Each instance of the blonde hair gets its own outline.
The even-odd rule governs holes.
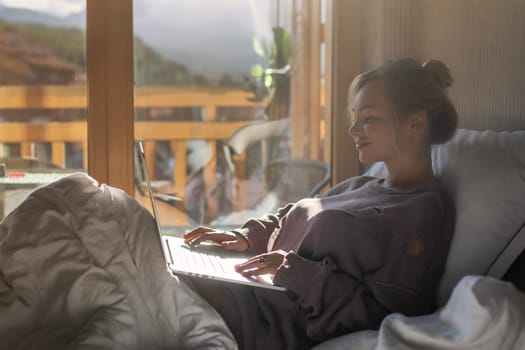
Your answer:
[[[430,60],[421,65],[415,60],[411,58],[404,58],[394,61],[389,61],[374,69],[358,75],[353,81],[349,90],[349,101],[353,100],[358,91],[370,81],[380,79],[384,81],[387,97],[392,104],[400,118],[414,112],[425,110],[430,121],[429,134],[429,143],[434,144],[444,143],[452,137],[457,127],[458,116],[455,108],[449,99],[447,93],[447,88],[451,86],[453,81],[449,68],[442,62],[438,60]]]

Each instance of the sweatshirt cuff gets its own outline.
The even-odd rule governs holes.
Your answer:
[[[267,251],[267,246],[268,236],[265,232],[261,232],[261,228],[255,223],[250,220],[240,228],[231,231],[245,238],[248,242],[248,248],[247,252],[258,254],[263,253]]]
[[[249,232],[248,228],[236,228],[238,229],[230,230],[230,232],[232,232],[236,235],[241,237],[245,239],[249,242],[248,236],[248,232]]]
[[[304,292],[310,290],[312,286],[312,282],[318,281],[321,277],[322,271],[327,263],[305,259],[292,252],[287,254],[283,263],[278,269],[274,277],[273,282],[276,285],[282,286],[297,294],[304,294]]]

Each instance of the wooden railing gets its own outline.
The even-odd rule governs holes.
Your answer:
[[[216,154],[217,143],[228,138],[237,128],[253,121],[248,120],[242,121],[217,121],[217,111],[219,107],[255,107],[260,104],[250,100],[251,92],[239,89],[209,88],[191,88],[139,86],[135,88],[135,107],[140,108],[171,107],[200,107],[203,112],[203,121],[194,122],[178,121],[155,122],[151,121],[136,121],[135,126],[135,138],[144,140],[151,173],[155,165],[154,149],[156,141],[170,141],[172,149],[176,155],[173,182],[178,193],[183,193],[183,187],[186,181],[186,141],[194,139],[202,139],[207,141],[212,151],[212,155]],[[51,156],[54,163],[64,166],[66,161],[66,142],[79,142],[83,144],[84,156],[83,168],[87,168],[87,121],[35,123],[10,121],[0,124],[0,143],[20,143],[22,156],[34,156],[33,142],[45,142],[51,144]],[[0,91],[0,110],[47,109],[87,109],[86,86],[1,86]],[[212,179],[215,175],[215,158],[209,160],[205,169],[206,178]],[[0,147],[2,153],[4,147]]]

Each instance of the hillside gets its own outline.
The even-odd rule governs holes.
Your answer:
[[[0,20],[0,32],[12,31],[22,42],[18,43],[19,47],[27,47],[36,46],[68,62],[84,67],[86,63],[85,40],[85,31],[79,28],[65,27],[54,27],[45,25],[28,23],[14,23]],[[138,84],[149,85],[207,85],[211,82],[204,76],[192,73],[183,65],[166,59],[153,49],[145,44],[140,38],[135,37],[134,41],[135,59],[135,80]]]
[[[255,64],[267,65],[266,61],[257,55],[253,49],[254,25],[254,19],[250,9],[252,7],[244,0],[233,0],[236,5],[232,8],[225,6],[220,2],[209,2],[207,11],[202,11],[197,1],[134,0],[134,36],[141,39],[142,43],[136,43],[137,47],[143,43],[156,53],[163,61],[171,62],[184,67],[192,74],[193,84],[201,84],[204,77],[206,82],[213,85],[246,86],[245,77],[250,75],[251,67]],[[14,7],[2,6],[0,1],[0,20],[23,24],[38,24],[48,27],[86,29],[86,10],[72,12],[65,16],[43,11],[25,9],[21,6]],[[153,75],[165,81],[164,74],[157,73],[159,67],[155,67]],[[145,77],[140,70],[136,76]],[[163,67],[162,72],[168,72]]]

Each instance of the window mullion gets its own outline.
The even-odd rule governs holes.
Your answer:
[[[88,86],[88,168],[89,174],[101,182],[124,189],[128,193],[132,194],[134,186],[133,179],[133,49],[132,0],[115,0],[109,1],[100,0],[96,1],[87,1],[87,64]]]

